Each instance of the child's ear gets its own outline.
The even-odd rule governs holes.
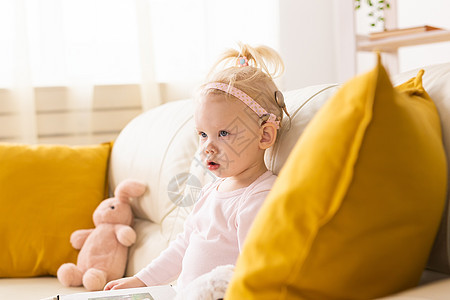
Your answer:
[[[264,123],[260,128],[260,136],[259,147],[264,150],[270,148],[275,142],[277,135],[277,131],[276,126],[272,123]]]

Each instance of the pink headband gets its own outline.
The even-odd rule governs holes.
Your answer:
[[[227,84],[216,82],[206,84],[205,89],[215,89],[223,91],[239,99],[257,114],[259,118],[263,118],[264,116],[268,116],[266,122],[275,124],[278,130],[280,121],[275,120],[277,119],[276,115],[269,113],[260,105],[255,101],[248,95],[242,91],[238,89]]]

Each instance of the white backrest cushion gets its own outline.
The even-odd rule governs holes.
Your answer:
[[[194,108],[193,100],[184,100],[163,105],[139,115],[126,126],[120,134],[114,144],[111,156],[110,167],[110,185],[113,190],[118,183],[128,178],[138,179],[147,184],[148,189],[142,198],[132,203],[133,211],[136,218],[148,220],[158,224],[162,223],[163,219],[178,206],[174,204],[169,196],[169,183],[177,175],[188,171],[194,154],[197,148],[197,136],[195,132],[192,115]]]
[[[450,63],[446,63],[424,67],[425,72],[423,78],[423,86],[433,100],[438,110],[442,126],[443,144],[444,144],[447,160],[447,168],[450,160]],[[449,189],[447,189],[447,202],[440,228],[432,250],[428,264],[428,268],[432,270],[445,273],[450,274],[450,212],[449,208],[450,196]],[[415,77],[419,69],[408,71],[393,77],[392,82],[396,85],[406,81],[410,78]],[[448,186],[450,186],[450,177],[448,177]],[[448,172],[450,173],[450,168]]]

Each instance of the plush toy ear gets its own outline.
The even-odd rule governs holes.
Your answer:
[[[115,190],[115,196],[121,201],[130,202],[131,198],[138,197],[142,195],[143,195],[146,190],[146,186],[143,182],[132,179],[127,179],[118,184],[118,185]]]

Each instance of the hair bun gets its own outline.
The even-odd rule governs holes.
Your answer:
[[[275,78],[281,75],[284,71],[284,64],[279,54],[273,48],[266,46],[261,46],[253,47],[242,43],[238,43],[239,50],[231,49],[226,50],[213,67],[211,73],[215,72],[219,65],[223,68],[230,67],[244,67],[248,66],[260,69],[265,73],[272,78]]]

